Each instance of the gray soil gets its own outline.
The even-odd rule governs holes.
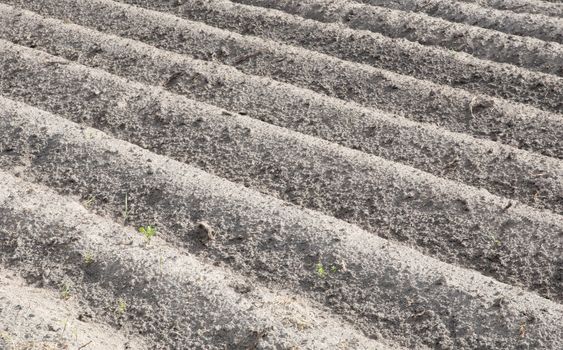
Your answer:
[[[380,33],[392,38],[402,38],[428,46],[441,46],[453,51],[465,52],[483,59],[511,64],[529,69],[562,76],[563,72],[562,66],[563,60],[562,52],[563,45],[553,41],[546,41],[527,36],[522,36],[500,32],[463,23],[456,23],[422,13],[403,11],[382,7],[374,6],[347,0],[307,0],[296,2],[292,0],[238,0],[246,3],[259,4],[278,9],[322,22],[340,22],[351,28],[370,31]],[[561,25],[558,21],[555,29],[555,33],[561,33]],[[524,25],[530,26],[529,21],[525,21]]]
[[[517,13],[523,13],[540,14],[562,18],[563,16],[563,3],[559,0],[485,0],[458,0],[461,2],[476,4],[483,7],[509,11]]]
[[[1,0],[0,15],[0,349],[563,349],[563,70],[560,4],[529,0],[436,0],[366,1],[174,0]],[[155,237],[145,237],[139,229],[151,232],[155,228]]]
[[[246,35],[251,35],[282,42],[320,52],[346,60],[360,63],[429,81],[461,88],[479,94],[485,94],[531,105],[539,108],[558,112],[563,110],[563,102],[557,92],[563,90],[563,79],[544,74],[531,74],[527,70],[474,58],[470,55],[453,53],[441,48],[425,46],[402,39],[390,39],[380,34],[354,30],[340,24],[328,23],[321,23],[286,13],[253,6],[241,5],[222,0],[207,1],[203,3],[196,0],[184,0],[181,6],[173,7],[166,1],[125,0],[125,2],[144,6],[156,10],[171,12],[183,18],[198,21]],[[315,17],[303,11],[298,15],[310,18]],[[248,3],[258,3],[258,1],[238,1]]]
[[[533,37],[548,41],[563,43],[563,19],[538,14],[524,13],[517,14],[510,11],[493,10],[489,8],[483,7],[481,3],[471,4],[449,0],[400,0],[396,1],[378,0],[360,0],[359,2],[371,5],[380,6],[410,12],[419,12],[454,22],[465,23],[483,28],[491,29],[510,34]],[[551,7],[552,13],[557,14],[556,7]],[[533,11],[533,3],[530,1],[531,8]]]
[[[127,336],[123,332],[102,324],[98,324],[89,318],[92,311],[85,306],[80,304],[75,297],[63,300],[58,292],[32,286],[21,277],[21,273],[4,268],[0,272],[0,318],[2,322],[0,329],[0,348],[5,349],[51,350],[84,348],[101,350],[118,349],[148,349],[147,345],[139,337],[132,335]],[[42,271],[48,275],[48,269]],[[1,179],[3,185],[7,184]]]
[[[74,20],[97,26],[104,23],[99,29],[132,38],[172,51],[159,50],[135,40],[127,40],[111,35],[103,35],[98,32],[47,18],[2,5],[0,34],[3,38],[23,45],[29,46],[150,85],[162,85],[170,90],[184,94],[206,95],[205,99],[223,99],[225,109],[239,109],[239,95],[254,87],[246,87],[249,80],[255,80],[257,75],[268,79],[260,85],[274,85],[276,80],[345,101],[403,116],[419,122],[436,124],[449,130],[504,143],[557,158],[563,158],[563,131],[560,127],[562,114],[545,112],[528,105],[511,103],[505,100],[436,84],[364,65],[338,59],[331,56],[249,36],[244,36],[156,12],[105,1],[87,2],[75,8],[66,0],[54,0],[57,6],[47,10],[57,14],[76,9]],[[218,61],[226,64],[207,64],[205,69],[199,69],[201,60]],[[241,85],[240,71],[255,78],[248,79]],[[282,106],[275,106],[278,113],[286,113]],[[309,102],[300,108],[301,112],[309,109]],[[186,58],[190,54],[196,55],[197,61]],[[271,106],[273,96],[265,102]],[[561,89],[555,89],[556,95],[560,95]],[[274,103],[284,104],[284,98]],[[557,97],[553,100],[560,104],[561,99]],[[89,16],[80,16],[85,11]]]

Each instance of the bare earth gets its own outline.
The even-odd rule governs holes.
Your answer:
[[[522,0],[118,0],[0,0],[0,349],[563,349],[563,4],[558,1]]]

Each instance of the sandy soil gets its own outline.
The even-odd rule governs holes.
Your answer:
[[[559,349],[563,347],[563,246],[563,32],[560,3],[529,0],[402,1],[139,0],[1,0],[0,5],[0,293],[0,349]]]

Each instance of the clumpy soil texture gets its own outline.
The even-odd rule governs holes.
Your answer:
[[[561,4],[534,0],[457,1],[441,0],[362,1],[178,0],[0,0],[0,349],[563,349],[563,29]]]

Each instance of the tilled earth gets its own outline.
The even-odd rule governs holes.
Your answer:
[[[563,4],[558,1],[520,0],[207,0],[0,0],[0,349],[563,349]]]

